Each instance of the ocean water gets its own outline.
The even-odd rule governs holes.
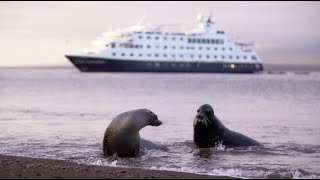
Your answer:
[[[287,72],[279,74],[182,74],[132,73],[80,73],[74,67],[64,69],[0,69],[0,154],[65,160],[78,163],[106,166],[129,167],[148,169],[167,170],[215,175],[227,175],[248,178],[320,178],[320,72],[302,73]],[[120,159],[116,157],[102,158],[102,141],[105,129],[114,117],[122,112],[140,108],[147,108],[153,111],[163,121],[163,125],[156,127],[147,126],[140,131],[140,136],[168,147],[169,151],[153,150],[141,150],[140,157]],[[204,103],[211,104],[215,111],[216,116],[230,129],[244,134],[255,139],[263,144],[263,148],[252,147],[246,148],[226,148],[222,146],[209,149],[196,149],[192,141],[193,131],[193,121],[197,108]]]

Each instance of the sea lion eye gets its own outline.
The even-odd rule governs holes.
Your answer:
[[[198,113],[201,111],[198,109],[197,112]]]
[[[154,112],[150,111],[148,112],[151,114]]]

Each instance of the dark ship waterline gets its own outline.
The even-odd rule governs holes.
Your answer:
[[[82,72],[179,72],[218,73],[253,73],[263,71],[263,65],[260,63],[255,64],[243,63],[230,63],[214,62],[210,63],[202,62],[187,62],[166,61],[168,62],[150,61],[128,60],[106,59],[89,57],[75,56],[66,56],[73,64],[76,67]]]

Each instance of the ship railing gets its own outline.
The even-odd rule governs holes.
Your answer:
[[[236,43],[236,45],[240,47],[240,49],[244,52],[252,52],[254,48],[254,44],[252,43]]]

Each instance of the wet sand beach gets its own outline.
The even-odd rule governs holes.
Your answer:
[[[12,156],[8,156],[0,155],[0,178],[3,179],[8,178],[29,179],[33,178],[38,179],[73,179],[77,178],[82,179],[234,179],[230,177],[201,175],[197,174],[174,172],[169,171],[147,170],[130,168],[121,168],[101,166],[94,166],[84,165],[57,160],[42,159],[22,157]]]

